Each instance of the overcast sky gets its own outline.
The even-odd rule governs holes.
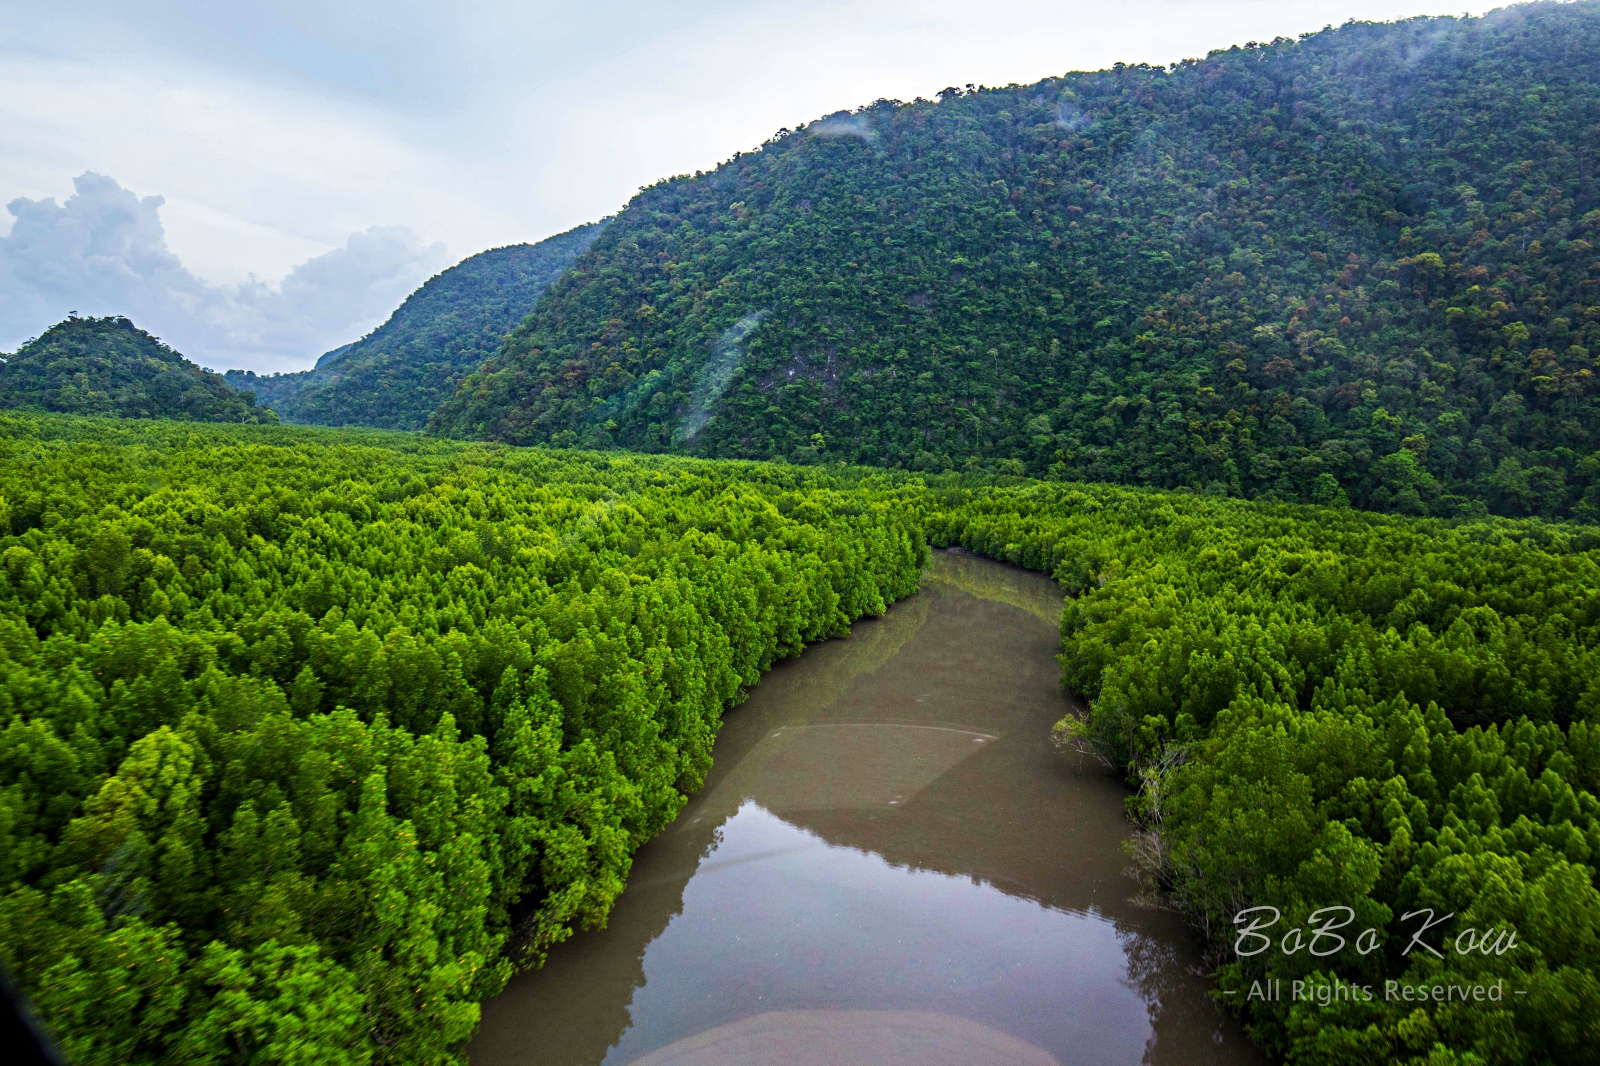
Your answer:
[[[439,268],[488,247],[535,240],[616,211],[642,184],[713,165],[787,127],[880,98],[930,97],[948,85],[1000,85],[1122,62],[1167,63],[1237,43],[1313,31],[1333,23],[1465,10],[1437,0],[1053,0],[808,3],[785,0],[522,2],[327,0],[61,0],[10,4],[0,28],[0,199],[10,204],[0,231],[0,350],[11,350],[67,313],[125,313],[206,366],[296,370],[378,324],[406,293]]]

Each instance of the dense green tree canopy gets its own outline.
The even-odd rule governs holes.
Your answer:
[[[777,467],[528,452],[326,430],[237,431],[0,417],[0,952],[76,1063],[451,1063],[477,1023],[479,1001],[574,928],[601,923],[625,880],[634,850],[669,821],[705,774],[721,713],[774,662],[913,591],[927,548],[905,514],[869,489]]]
[[[1228,49],[1169,68],[1122,67],[1007,88],[945,91],[939,101],[881,102],[789,131],[707,173],[675,178],[641,191],[507,343],[438,413],[436,427],[452,435],[811,461],[819,457],[928,470],[999,464],[1030,473],[1437,514],[1600,515],[1600,393],[1593,362],[1600,336],[1600,198],[1593,166],[1600,146],[1600,3],[1520,5],[1480,18],[1425,18],[1383,25],[1353,23],[1302,38]]]
[[[287,422],[420,429],[432,411],[454,391],[457,381],[498,349],[505,335],[530,312],[541,292],[591,244],[604,223],[586,224],[535,244],[514,245],[479,253],[432,278],[411,295],[384,324],[362,339],[323,355],[313,370],[261,377],[245,371],[228,371],[228,379],[240,389],[251,389]]]
[[[122,317],[73,317],[55,325],[0,364],[0,408],[30,407],[57,412],[130,418],[158,418],[218,422],[255,422],[276,420],[272,413],[256,405],[253,395],[236,392],[221,376],[200,367]]]
[[[1600,1042],[1600,410],[1592,353],[1599,341],[1600,4],[1587,0],[1380,26],[1359,24],[1162,68],[1125,68],[840,113],[703,173],[648,188],[579,255],[590,233],[520,276],[559,277],[495,356],[444,404],[431,425],[482,444],[365,430],[131,422],[0,411],[0,953],[76,1063],[456,1063],[485,997],[573,930],[603,922],[639,848],[703,781],[721,714],[774,662],[913,591],[930,542],[1053,573],[1069,595],[1061,628],[1064,680],[1090,707],[1057,727],[1062,744],[1095,754],[1136,784],[1134,867],[1209,945],[1219,992],[1269,1054],[1298,1063],[1464,1066],[1594,1062]],[[495,259],[425,285],[380,332],[282,387],[318,417],[411,424],[504,330],[484,316]],[[0,368],[4,406],[239,422],[268,416],[122,319],[69,319]],[[1369,951],[1235,953],[1235,914],[1271,906],[1285,931],[1334,906],[1375,931]],[[1376,987],[1377,997],[1264,1002],[1248,992],[1264,979]],[[1391,999],[1384,984],[1505,984],[1494,1003]],[[1426,951],[1406,950],[1420,909],[1451,916]],[[1513,928],[1515,949],[1460,951],[1457,936]],[[592,446],[584,452],[509,447],[528,441]]]
[[[1241,1010],[1252,1034],[1270,1053],[1293,1063],[1438,1065],[1593,1063],[1600,1033],[1600,538],[1591,527],[1487,521],[1452,523],[1104,487],[1021,485],[945,489],[927,513],[929,538],[1057,574],[1071,594],[1063,620],[1065,683],[1092,702],[1088,720],[1066,719],[1057,732],[1126,769],[1142,788],[1130,807],[1143,826],[1133,856],[1153,887],[1212,943],[1221,1003]],[[1346,948],[1284,951],[1282,938],[1325,907],[1349,907]],[[1499,1000],[1427,1002],[1389,996],[1386,980],[1402,987],[1503,983]],[[1250,906],[1277,908],[1273,948],[1246,956],[1236,953],[1236,914]],[[1433,950],[1409,949],[1422,907],[1445,921],[1427,937]],[[1517,948],[1478,951],[1478,933],[1515,930]],[[1281,1001],[1249,996],[1255,981],[1281,980]],[[1367,927],[1379,932],[1365,954],[1352,941]],[[1313,991],[1293,1000],[1293,981]]]
[[[1212,946],[1219,984],[1267,1050],[1301,1063],[1587,1063],[1600,1039],[1600,537],[1591,526],[1530,519],[1423,519],[1175,492],[980,476],[518,449],[362,431],[0,416],[0,952],[77,1062],[456,1062],[483,998],[573,929],[603,921],[639,847],[703,780],[722,711],[773,662],[912,591],[930,540],[1055,574],[1071,597],[1062,622],[1065,680],[1092,708],[1058,728],[1138,783],[1136,865]],[[1321,907],[1345,906],[1376,933],[1369,953],[1232,955],[1233,916],[1241,906],[1277,907],[1285,930]],[[1514,927],[1515,951],[1408,955],[1406,914],[1422,906],[1454,917],[1442,935]],[[1373,1001],[1256,1003],[1246,990],[1263,978],[1376,986]],[[1503,982],[1515,992],[1492,1004],[1393,1001],[1382,983]]]

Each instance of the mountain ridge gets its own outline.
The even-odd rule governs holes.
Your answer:
[[[360,339],[323,354],[310,371],[264,376],[245,371],[229,371],[228,380],[239,388],[249,388],[289,422],[403,429],[420,429],[430,412],[453,391],[457,380],[498,348],[504,335],[531,310],[542,290],[586,248],[605,223],[588,223],[536,243],[509,245],[480,252],[435,275],[407,297],[385,322]]]
[[[1009,472],[1444,515],[1484,512],[1600,519],[1600,411],[1592,351],[1600,341],[1596,262],[1600,201],[1592,161],[1600,141],[1600,93],[1589,57],[1600,52],[1600,4],[1586,2],[1505,8],[1488,16],[1350,24],[1303,37],[1223,50],[1167,68],[1127,65],[1000,89],[946,90],[938,101],[880,102],[788,131],[702,175],[676,177],[642,190],[506,342],[434,415],[433,429],[458,437],[800,461],[840,460],[934,471],[972,466]],[[706,370],[724,332],[749,315],[762,315],[720,391]],[[710,391],[710,416],[696,434],[686,432]]]
[[[123,316],[79,317],[74,314],[23,345],[0,366],[0,408],[30,407],[53,412],[131,418],[155,418],[223,422],[273,422],[277,417],[256,403],[252,394],[236,392],[221,376],[192,362]]]

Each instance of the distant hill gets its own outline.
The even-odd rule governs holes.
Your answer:
[[[191,362],[122,316],[69,318],[23,346],[0,367],[0,408],[27,407],[72,414],[235,423],[274,422],[277,416],[257,404],[252,396],[235,391],[222,377]]]
[[[1288,500],[1340,502],[1404,513],[1600,516],[1600,61],[1600,3],[1511,6],[1481,18],[1419,18],[1392,24],[1353,23],[1300,38],[1231,48],[1170,67],[1128,66],[994,89],[945,90],[938,101],[881,102],[779,135],[703,175],[677,177],[641,191],[508,342],[438,413],[438,429],[454,435],[804,461],[843,460],[927,470],[978,468]]]
[[[458,379],[498,349],[505,334],[528,314],[542,291],[590,245],[603,224],[593,222],[534,244],[513,245],[480,253],[435,276],[414,292],[384,324],[362,339],[324,354],[311,371],[265,376],[231,370],[226,377],[236,387],[255,390],[258,398],[290,422],[420,429],[436,406],[453,392]]]

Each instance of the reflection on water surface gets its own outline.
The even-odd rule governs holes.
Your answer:
[[[468,1051],[474,1066],[873,1064],[1074,1064],[1255,1062],[1239,1034],[1209,1003],[1191,943],[1175,917],[1129,904],[1134,887],[1123,874],[1123,789],[1092,767],[1067,765],[1050,749],[1048,728],[1068,707],[1056,681],[1060,590],[1043,577],[956,553],[936,553],[919,595],[771,672],[723,725],[707,785],[662,835],[641,850],[606,930],[579,935],[553,950],[546,968],[520,977],[484,1008],[483,1027]]]

